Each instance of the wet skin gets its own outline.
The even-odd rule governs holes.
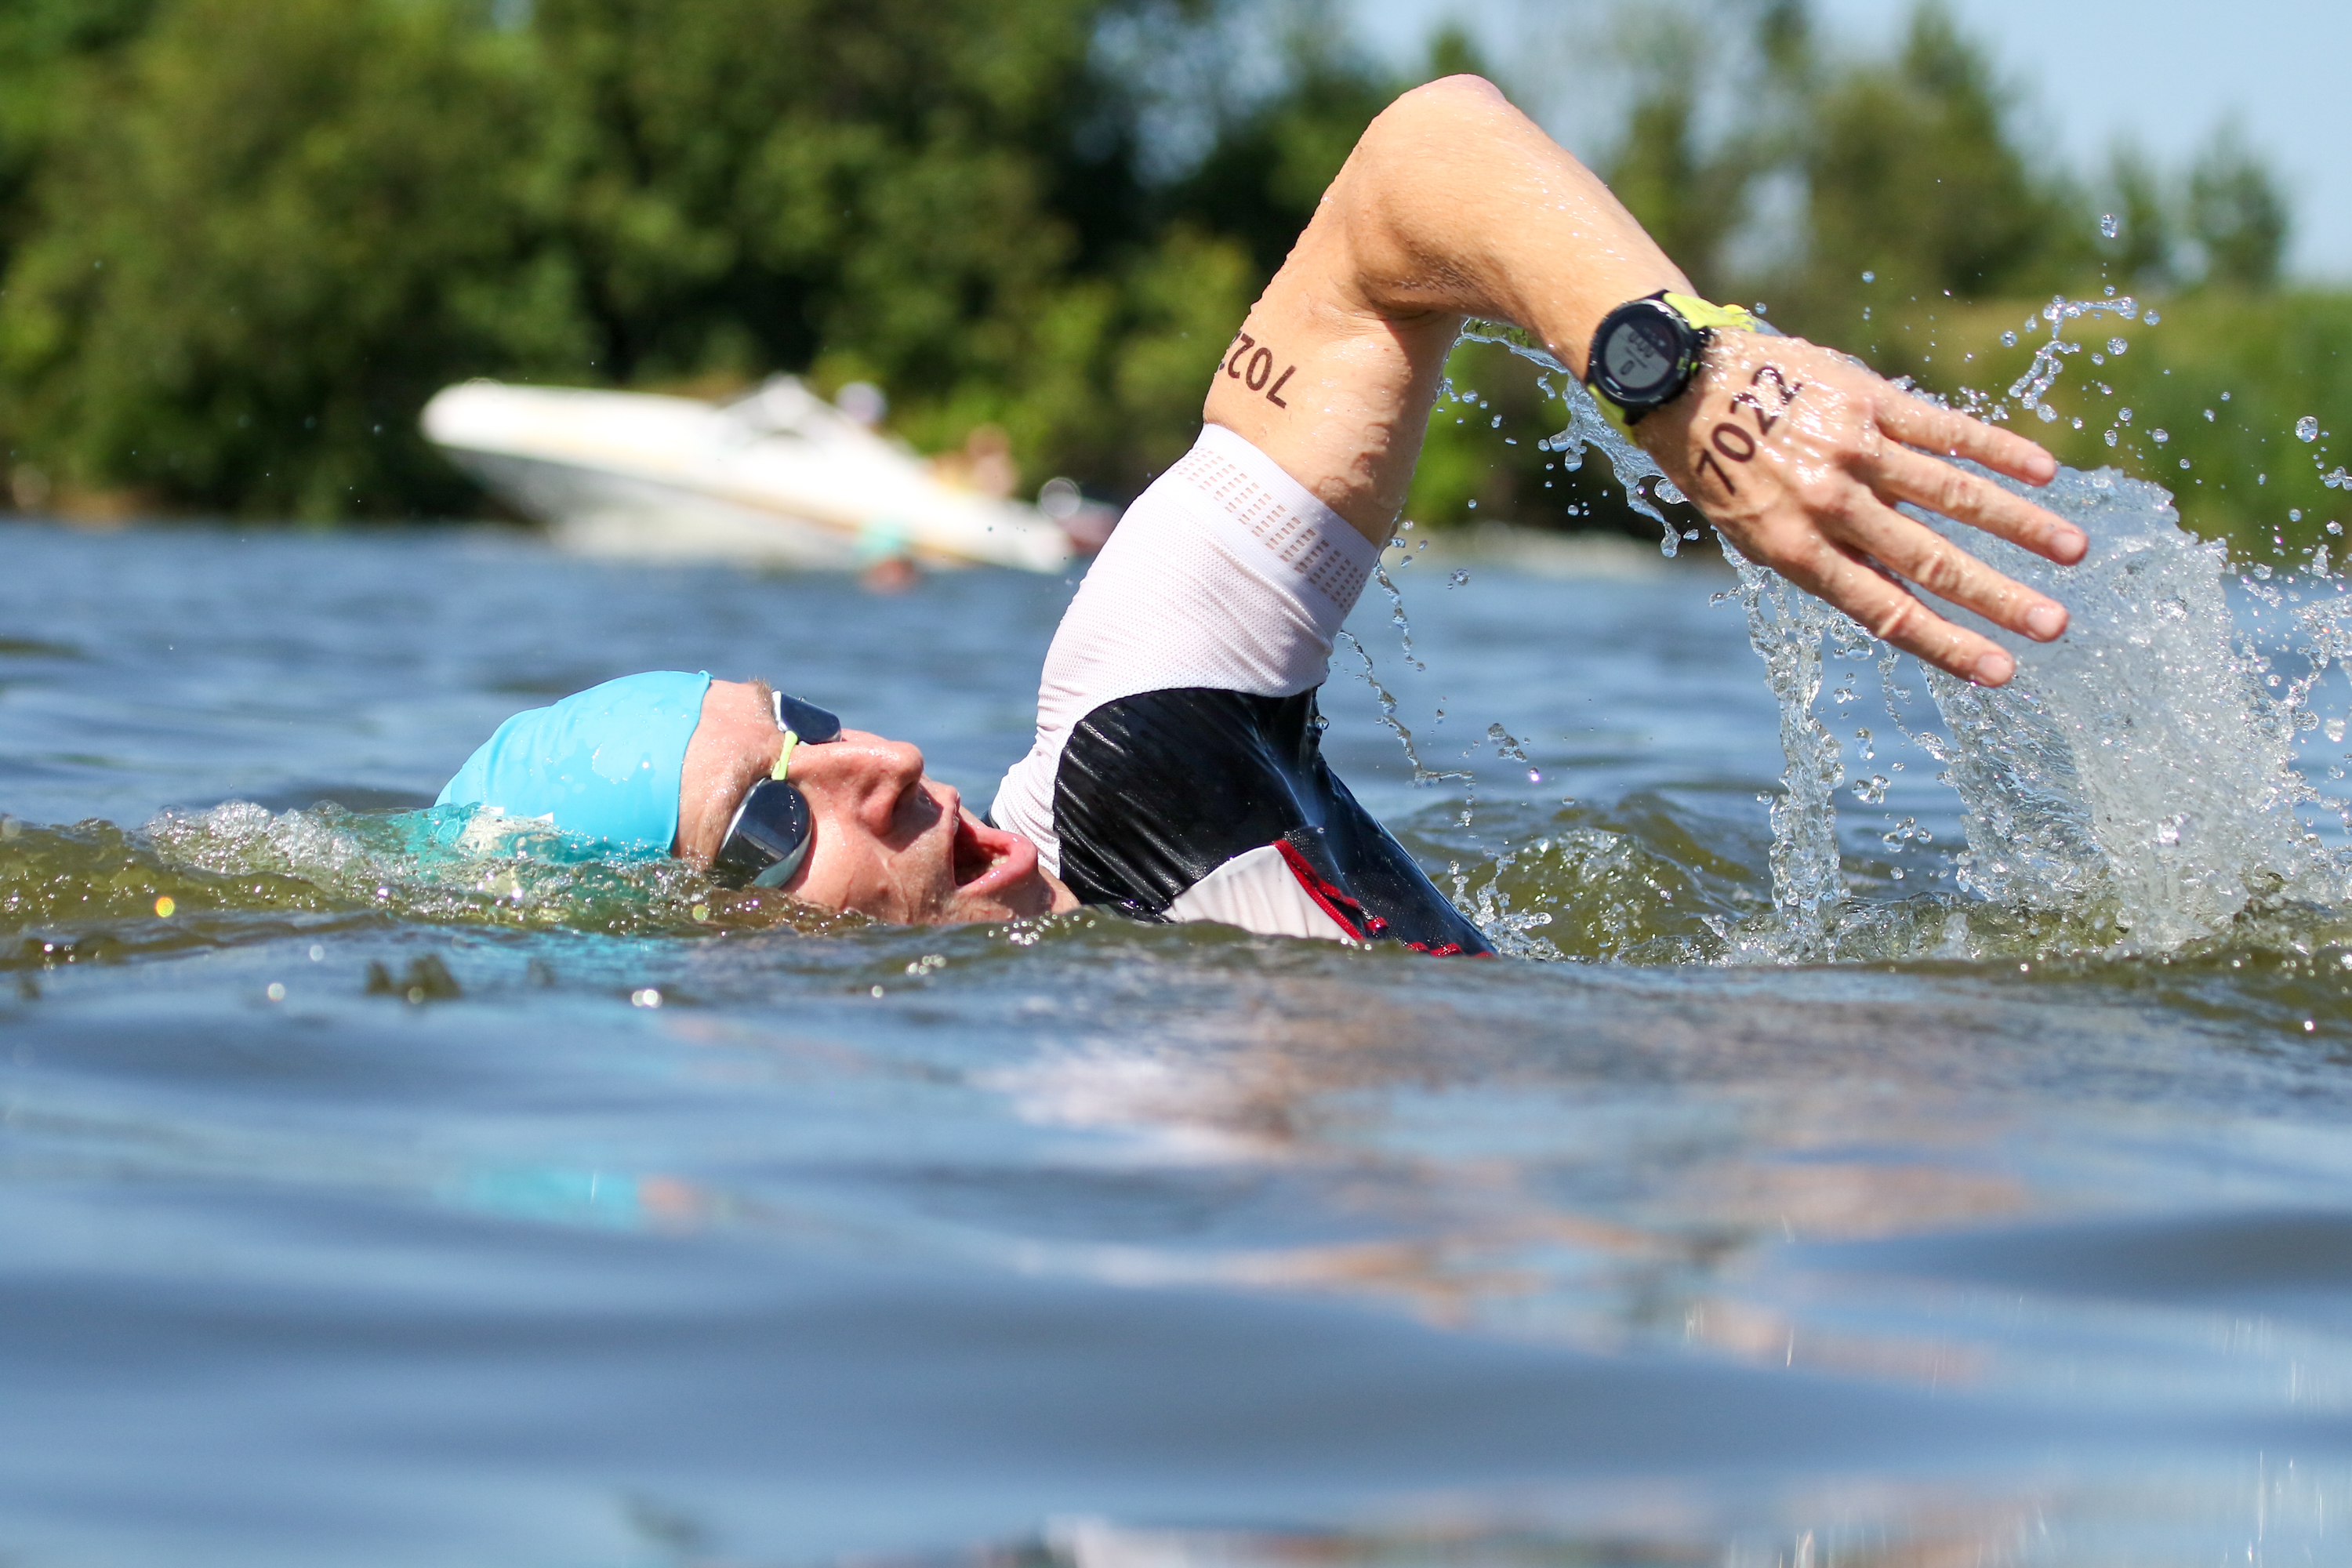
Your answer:
[[[957,790],[925,776],[923,754],[914,745],[846,729],[837,742],[794,748],[787,776],[809,802],[814,825],[810,853],[782,890],[803,902],[907,924],[942,924],[1009,920],[1074,909],[1076,899],[1039,865],[1035,847],[1021,837],[987,826],[962,808]],[[745,791],[771,772],[782,743],[763,682],[712,681],[684,760],[676,853],[701,867],[711,863]]]
[[[1247,438],[1377,544],[1390,538],[1405,498],[1444,364],[1465,315],[1517,323],[1570,367],[1581,367],[1594,330],[1615,306],[1663,289],[1691,292],[1692,285],[1600,180],[1478,78],[1454,77],[1406,92],[1369,127],[1213,376],[1203,416]],[[1893,644],[1953,674],[1990,687],[2010,679],[2016,661],[1989,637],[1937,615],[1915,588],[2041,642],[2063,635],[2067,611],[1894,509],[1907,500],[2066,564],[2082,559],[2088,541],[2075,526],[1941,459],[1963,457],[2032,486],[2050,482],[2057,464],[2033,442],[1911,396],[1833,351],[1796,339],[1719,331],[1692,386],[1635,426],[1635,438],[1747,558],[1772,567]]]

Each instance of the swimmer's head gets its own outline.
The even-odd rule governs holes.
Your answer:
[[[619,679],[509,720],[443,789],[438,804],[483,804],[512,816],[550,817],[559,828],[636,849],[656,848],[709,867],[750,789],[770,776],[785,748],[774,695],[764,682],[713,681],[705,674],[662,672]],[[910,744],[845,729],[835,742],[795,747],[786,760],[786,779],[807,802],[812,828],[807,856],[781,888],[800,901],[908,924],[1016,919],[1074,905],[1069,893],[1039,868],[1034,848],[1024,838],[985,826],[962,809],[956,791],[924,775],[922,752]]]
[[[479,747],[442,790],[436,805],[482,805],[510,817],[548,820],[567,833],[629,848],[667,853],[676,839],[679,813],[679,784],[691,740],[700,724],[705,697],[712,683],[708,673],[653,672],[609,681],[545,708],[526,710],[509,719]]]

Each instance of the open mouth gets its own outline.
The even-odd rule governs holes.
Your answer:
[[[991,896],[1022,880],[1035,868],[1035,848],[1021,837],[987,826],[967,813],[959,811],[953,850],[953,875],[958,893],[974,896]]]

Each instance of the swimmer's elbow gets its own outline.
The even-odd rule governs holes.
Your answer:
[[[1462,74],[1433,80],[1400,95],[1375,119],[1362,134],[1334,193],[1354,182],[1368,194],[1413,188],[1439,169],[1457,170],[1465,162],[1475,163],[1491,155],[1495,149],[1520,139],[1530,128],[1500,90],[1481,76]]]
[[[1507,102],[1505,96],[1490,80],[1474,73],[1459,73],[1433,80],[1400,95],[1392,108],[1410,104],[1417,106],[1437,106],[1458,102],[1493,106]]]
[[[1364,142],[1371,146],[1391,140],[1417,142],[1432,135],[1456,134],[1475,125],[1490,123],[1497,111],[1509,111],[1509,102],[1495,85],[1480,76],[1466,73],[1439,79],[1400,94],[1372,122],[1365,133]]]

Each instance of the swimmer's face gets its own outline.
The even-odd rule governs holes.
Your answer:
[[[911,744],[847,729],[837,742],[795,748],[788,776],[807,800],[814,825],[808,857],[782,889],[806,903],[912,925],[1009,920],[1075,907],[1073,896],[1040,868],[1034,846],[1021,837],[985,826],[962,808],[956,790],[924,776],[922,753]],[[712,681],[685,757],[676,853],[703,867],[714,858],[745,792],[772,770],[782,744],[764,683]]]

